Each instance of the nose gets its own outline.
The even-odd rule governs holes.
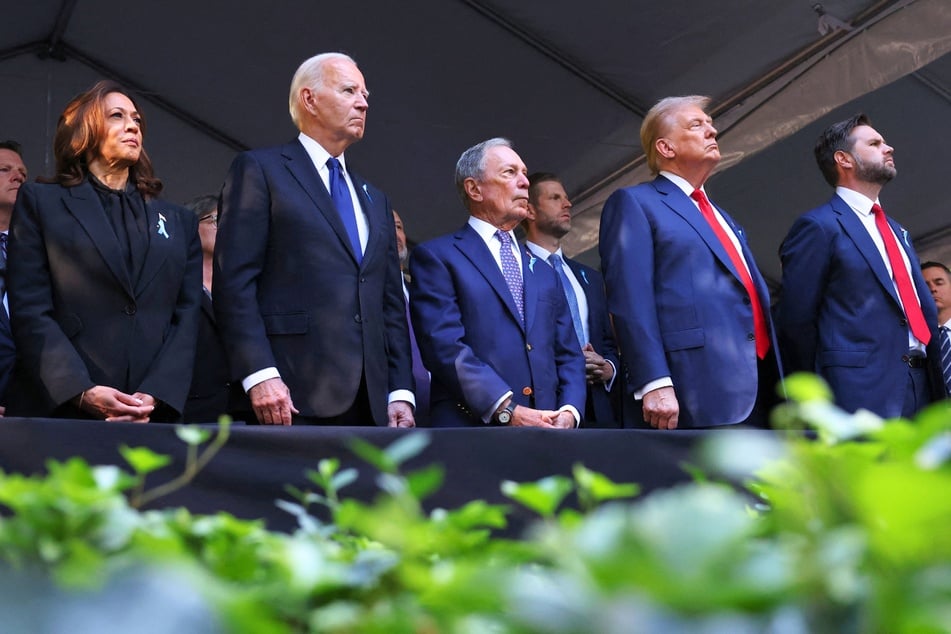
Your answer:
[[[15,182],[22,185],[26,180],[26,175],[23,173],[18,171],[13,174],[12,179]]]
[[[717,136],[718,132],[712,122],[707,123],[707,136],[715,138]]]
[[[519,189],[523,189],[527,190],[529,188],[530,184],[526,174],[523,172],[519,172],[517,181],[517,185]]]
[[[565,198],[565,203],[564,207],[569,209],[573,206],[570,200],[571,199]]]
[[[366,96],[360,93],[355,104],[358,109],[365,111],[368,109],[368,100]]]

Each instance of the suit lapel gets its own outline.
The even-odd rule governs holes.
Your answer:
[[[163,202],[152,199],[145,204],[147,223],[148,246],[145,261],[135,286],[136,294],[140,293],[152,280],[165,263],[173,243],[187,242],[187,238],[184,234],[184,228],[178,225],[176,221],[178,216],[168,210]]]
[[[900,302],[890,275],[884,262],[882,256],[866,228],[853,210],[837,194],[830,202],[833,211],[837,214],[840,225],[866,261],[876,278],[884,289],[898,306],[902,306]]]
[[[381,225],[379,214],[375,213],[375,201],[371,198],[366,181],[355,172],[347,170],[354,185],[361,206],[367,220],[368,230],[367,242],[361,266],[376,253],[386,254],[386,250],[380,246],[385,237],[389,235],[385,230],[385,225]],[[383,213],[383,223],[388,221],[392,224],[392,214]]]
[[[652,182],[655,189],[664,196],[663,200],[668,207],[684,219],[700,236],[723,266],[742,284],[742,280],[732,261],[721,242],[709,224],[688,196],[675,184],[663,176],[659,176]],[[732,228],[732,224],[724,212],[718,208],[717,209]],[[711,200],[711,205],[715,207]]]
[[[467,224],[460,231],[455,234],[456,246],[460,251],[474,266],[479,273],[483,277],[505,305],[515,321],[524,329],[522,322],[510,290],[495,259],[485,243],[475,230]],[[523,263],[527,265],[523,257]]]
[[[286,167],[291,174],[314,203],[318,210],[335,232],[341,244],[356,264],[356,259],[345,228],[338,212],[327,189],[324,185],[312,161],[300,141],[294,141],[284,147],[283,153]]]
[[[534,266],[550,266],[540,260],[526,249],[521,251],[522,259],[523,293],[523,302],[525,314],[525,332],[530,331],[534,321],[536,311],[538,292],[537,286],[534,277]]]
[[[126,265],[123,260],[115,232],[108,220],[96,193],[92,186],[87,180],[79,185],[67,189],[63,195],[63,202],[68,211],[89,236],[107,267],[130,296],[134,296],[133,288]]]

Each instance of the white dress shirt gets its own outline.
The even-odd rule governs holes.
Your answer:
[[[862,194],[853,190],[841,186],[836,188],[836,193],[855,213],[873,241],[880,255],[893,284],[895,295],[901,305],[901,299],[894,277],[891,265],[884,242],[876,224],[874,215],[871,210],[874,204],[880,204],[877,199],[873,201]],[[912,333],[909,326],[909,349],[924,353],[926,347]],[[914,279],[910,266],[910,262],[904,249],[898,248],[910,280]],[[904,237],[896,235],[896,242],[901,242]],[[920,302],[916,292],[914,297]]]

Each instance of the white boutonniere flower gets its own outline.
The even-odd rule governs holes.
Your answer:
[[[158,215],[157,229],[157,233],[167,239],[171,238],[170,237],[166,229],[166,223],[167,221],[165,217],[161,212]]]

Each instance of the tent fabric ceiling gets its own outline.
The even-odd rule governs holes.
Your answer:
[[[641,2],[541,0],[419,0],[408,4],[381,1],[320,3],[309,0],[243,5],[217,0],[185,0],[117,5],[99,0],[34,0],[8,7],[0,24],[0,76],[6,96],[0,102],[0,137],[21,140],[32,176],[52,172],[51,139],[57,116],[70,97],[107,75],[137,88],[148,123],[145,145],[166,185],[166,198],[177,201],[218,190],[233,156],[239,149],[284,143],[295,135],[286,107],[291,74],[302,60],[320,51],[343,50],[357,58],[371,91],[367,137],[348,151],[349,161],[386,192],[405,220],[410,239],[418,242],[455,229],[466,216],[451,184],[454,164],[463,149],[490,136],[509,136],[530,169],[558,172],[581,203],[575,207],[595,228],[606,184],[636,175],[641,115],[655,100],[670,94],[710,94],[715,112],[728,119],[735,108],[758,108],[772,75],[850,35],[842,31],[820,34],[818,11],[861,29],[885,14],[946,5],[946,0],[825,0],[817,9],[815,0]],[[923,69],[797,125],[799,129],[716,175],[710,184],[715,199],[745,224],[762,267],[774,281],[778,278],[777,246],[794,217],[829,196],[811,160],[811,141],[828,122],[864,108],[897,150],[900,177],[884,191],[883,201],[918,239],[948,234],[939,187],[951,156],[938,128],[951,111],[951,63],[943,55]],[[931,12],[928,33],[951,33],[951,9]],[[595,264],[598,256],[590,235],[573,249]],[[909,53],[898,46],[887,53],[901,59]],[[850,72],[876,72],[867,61]]]

